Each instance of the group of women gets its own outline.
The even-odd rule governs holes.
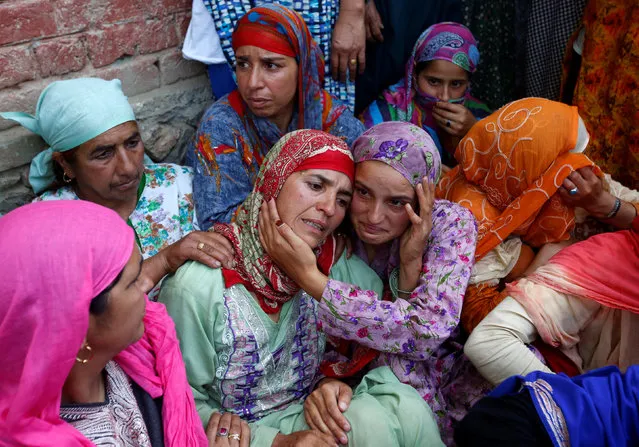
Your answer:
[[[470,95],[470,77],[480,60],[476,41],[464,26],[449,22],[429,27],[416,44],[405,77],[365,111],[361,122],[322,89],[323,57],[300,16],[279,4],[253,8],[240,20],[232,36],[238,88],[212,105],[205,113],[186,158],[189,167],[144,163],[144,149],[133,113],[118,81],[83,79],[55,82],[43,91],[34,116],[22,113],[3,114],[42,136],[51,147],[33,160],[29,179],[39,197],[0,219],[0,252],[7,254],[7,276],[0,286],[0,340],[7,351],[0,368],[0,437],[3,445],[263,446],[610,445],[634,445],[639,437],[634,343],[639,297],[633,281],[639,270],[639,194],[607,177],[586,155],[589,136],[576,108],[535,97],[516,101],[493,113]]]

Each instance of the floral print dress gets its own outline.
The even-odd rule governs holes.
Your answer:
[[[470,212],[456,204],[443,200],[436,200],[433,212],[433,229],[423,259],[423,269],[417,287],[408,299],[396,298],[392,301],[383,301],[375,292],[362,290],[350,284],[330,279],[319,307],[319,316],[325,332],[330,336],[352,341],[381,352],[371,367],[389,365],[401,382],[412,385],[428,403],[437,418],[443,441],[447,444],[452,443],[453,421],[459,421],[475,401],[489,391],[488,385],[464,356],[461,335],[458,328],[463,298],[473,265],[477,232],[475,220]],[[394,272],[399,264],[397,239],[391,247],[377,253],[370,265],[383,279],[393,281]],[[367,259],[362,242],[356,241],[355,251],[363,260]]]
[[[199,229],[194,210],[192,187],[193,174],[191,168],[181,166],[173,164],[153,164],[145,166],[145,186],[140,196],[136,207],[128,220],[135,231],[137,241],[144,260],[157,254],[161,250],[178,241],[191,232]],[[66,186],[55,190],[45,192],[36,198],[33,202],[53,200],[79,200],[72,187]],[[149,293],[149,297],[153,300],[157,297],[161,283],[158,283]]]

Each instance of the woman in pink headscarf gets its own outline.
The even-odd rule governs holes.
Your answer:
[[[32,204],[17,209],[0,219],[0,251],[5,259],[0,291],[0,344],[3,348],[3,358],[0,364],[0,442],[3,446],[75,446],[79,445],[152,446],[209,446],[194,404],[173,324],[163,305],[149,301],[137,283],[141,268],[141,256],[135,244],[134,233],[115,212],[86,201],[55,201]],[[234,422],[241,429],[241,421],[217,415],[209,423],[208,432],[218,434],[220,424]],[[226,437],[215,445],[234,446]]]

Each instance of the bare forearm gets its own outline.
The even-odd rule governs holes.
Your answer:
[[[328,277],[316,269],[315,271],[306,273],[305,275],[299,275],[304,278],[297,282],[300,287],[307,293],[319,302],[322,298],[325,289],[328,283]]]
[[[340,0],[340,13],[343,11],[347,12],[358,13],[363,15],[365,6],[365,0]]]
[[[144,279],[144,283],[150,291],[165,275],[169,273],[167,264],[161,252],[143,261],[141,275]]]
[[[403,298],[408,298],[412,292],[417,286],[419,282],[419,279],[422,268],[422,259],[418,259],[405,264],[401,264],[400,267],[398,282],[398,293]]]

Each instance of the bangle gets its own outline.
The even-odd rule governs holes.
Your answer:
[[[622,202],[619,198],[615,198],[615,203],[612,209],[605,217],[605,219],[611,219],[615,217],[619,211],[621,207]]]
[[[400,294],[411,295],[413,291],[405,291],[398,288],[399,276],[399,268],[395,268],[391,273],[389,277],[389,287],[394,298],[398,298]]]

